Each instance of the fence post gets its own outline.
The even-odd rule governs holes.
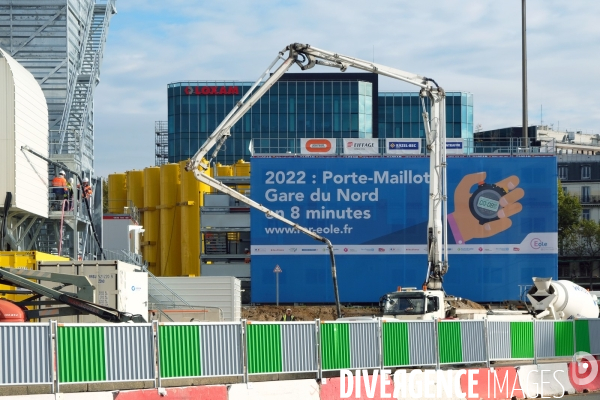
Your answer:
[[[572,320],[573,330],[573,354],[574,356],[577,351],[577,345],[576,340],[577,342],[576,333],[576,319]]]
[[[484,320],[484,328],[483,326],[484,332],[484,341],[486,360],[486,366],[489,370],[490,366],[489,347],[488,338],[488,320],[486,317]]]
[[[435,351],[436,365],[436,370],[440,370],[440,362],[439,349],[438,336],[439,338],[438,325],[439,321],[440,320],[436,319],[432,322],[434,326],[434,336],[433,338]]]
[[[158,366],[158,375],[157,373],[157,369],[154,369],[155,373],[154,380],[153,384],[155,388],[160,387],[160,351],[158,341],[158,332],[159,326],[157,320],[153,320],[152,322],[153,346],[153,358],[154,364]]]
[[[538,321],[534,319],[533,322],[533,339],[534,361],[534,365],[536,365],[538,364],[537,359],[536,332],[536,325]],[[556,336],[554,345],[556,346]]]
[[[383,331],[382,326],[383,328],[382,319],[378,317],[378,345],[379,355],[380,373],[383,371],[384,367],[384,363],[383,344]]]
[[[52,394],[59,392],[58,358],[57,335],[57,322],[51,319],[49,322],[50,327],[49,338],[50,360],[50,375],[52,379]],[[56,369],[55,371],[54,365],[56,365]]]
[[[155,340],[156,346],[158,378],[157,384],[159,388],[162,387],[161,376],[161,367],[160,346],[160,339],[159,326],[160,326],[158,321],[153,321],[153,325],[154,323],[156,329],[154,333]]]
[[[316,346],[317,368],[317,379],[322,380],[322,364],[321,351],[320,328],[320,319],[315,319],[315,342]]]
[[[244,376],[243,379],[244,383],[248,384],[248,366],[247,331],[247,320],[243,319],[241,322],[241,334],[242,358]]]

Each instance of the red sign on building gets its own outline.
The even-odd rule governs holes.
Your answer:
[[[188,95],[193,95],[191,94],[200,95],[235,95],[239,94],[239,87],[235,86],[226,87],[226,86],[221,87],[215,86],[208,86],[198,87],[200,86],[192,87],[188,86],[184,88],[184,93]]]

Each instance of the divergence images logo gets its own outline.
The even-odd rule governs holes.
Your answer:
[[[569,368],[569,373],[571,381],[576,385],[583,386],[589,385],[593,381],[594,381],[598,374],[598,364],[595,358],[591,354],[584,352],[576,352],[573,356],[573,364],[577,364],[575,368]]]
[[[548,246],[549,245],[545,242],[544,242],[538,238],[535,238],[531,240],[530,245],[533,249],[540,249]]]
[[[385,249],[383,248],[378,248],[378,251],[381,252],[385,252]]]

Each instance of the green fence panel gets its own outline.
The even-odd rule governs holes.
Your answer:
[[[383,348],[384,366],[399,366],[410,365],[409,348],[408,327],[408,323],[397,323],[393,322],[387,323],[384,320],[383,327]]]
[[[533,322],[510,322],[511,342],[511,358],[523,359],[534,358],[534,343]]]
[[[187,325],[159,325],[160,372],[161,378],[189,377],[201,376],[201,368],[200,337],[199,326]]]
[[[555,352],[555,356],[572,356],[574,353],[574,345],[573,322],[571,321],[554,321]]]
[[[438,325],[438,343],[439,359],[440,363],[458,363],[462,362],[462,343],[460,322],[440,322]]]
[[[281,336],[281,329],[279,324],[252,324],[248,323],[247,328],[247,343],[248,365],[248,373],[259,373],[282,372]]]
[[[580,351],[584,352],[591,353],[590,342],[589,328],[589,324],[587,320],[576,320],[575,325],[576,351]]]
[[[333,323],[329,324],[321,324],[321,345],[322,367],[323,370],[345,369],[350,369],[350,348],[349,325],[344,323]]]
[[[68,326],[58,326],[58,354],[59,382],[63,383],[86,382],[102,381],[106,379],[106,371],[104,341],[104,327],[98,327],[84,326],[80,327]]]

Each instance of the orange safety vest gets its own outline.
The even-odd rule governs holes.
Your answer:
[[[53,178],[52,182],[52,186],[55,187],[67,187],[67,182],[65,178],[61,176],[57,176]]]

